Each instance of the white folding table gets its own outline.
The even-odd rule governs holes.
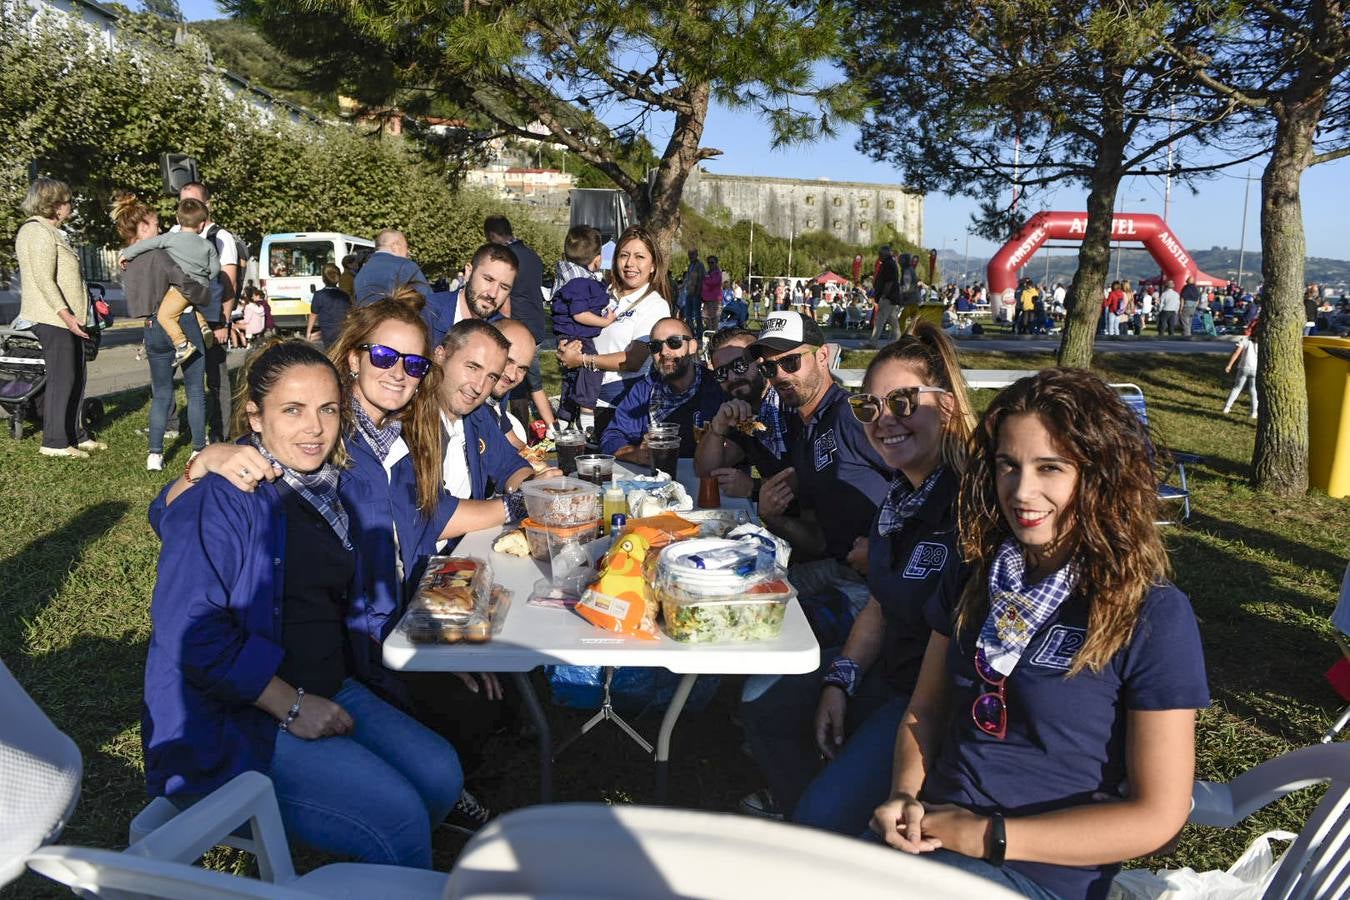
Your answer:
[[[549,574],[549,562],[498,554],[490,548],[500,529],[470,533],[458,544],[455,555],[481,557],[491,564],[495,581],[511,592],[512,600],[501,629],[487,644],[413,644],[399,627],[383,643],[383,662],[388,669],[405,671],[484,672],[510,673],[521,692],[539,736],[540,788],[542,802],[551,802],[553,747],[549,725],[528,673],[538,666],[556,664],[610,667],[639,666],[662,667],[682,676],[662,721],[655,750],[657,800],[666,800],[670,739],[694,683],[700,674],[800,674],[814,671],[819,665],[819,646],[796,599],[790,600],[781,633],[775,640],[724,644],[689,644],[676,641],[661,633],[658,640],[643,640],[602,631],[569,610],[532,606],[527,603],[537,581]],[[696,484],[691,460],[680,460],[680,479],[687,487]],[[735,508],[736,500],[724,505]]]

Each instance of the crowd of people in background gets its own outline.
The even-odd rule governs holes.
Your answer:
[[[541,259],[500,215],[483,221],[483,241],[453,278],[428,280],[398,229],[379,231],[371,251],[326,264],[301,339],[274,339],[265,294],[241,278],[244,250],[211,216],[211,192],[196,182],[182,189],[176,237],[162,236],[156,211],[130,194],[118,197],[111,214],[122,241],[129,314],[143,319],[152,390],[146,469],[162,472],[177,369],[184,378],[193,453],[150,508],[162,545],[144,684],[143,746],[148,790],[185,808],[246,769],[271,777],[288,834],[310,845],[365,861],[429,867],[434,828],[476,832],[492,814],[465,785],[488,734],[506,717],[508,688],[492,673],[399,673],[383,668],[381,650],[431,554],[452,553],[463,536],[523,519],[522,484],[561,473],[529,464],[518,451],[541,436],[577,428],[591,445],[633,464],[651,463],[648,435],[657,423],[679,433],[679,454],[728,497],[744,497],[792,552],[788,575],[823,653],[816,672],[746,681],[739,714],[764,786],[742,800],[743,811],[875,840],[967,870],[1033,898],[1102,897],[1119,863],[1163,847],[1185,823],[1194,771],[1195,711],[1210,703],[1202,649],[1190,601],[1172,585],[1157,528],[1154,454],[1143,424],[1103,381],[1087,371],[1050,369],[1007,388],[978,421],[965,392],[952,335],[980,314],[1021,334],[1051,334],[1070,311],[1067,288],[1023,279],[1008,299],[979,285],[925,285],[915,256],[882,247],[869,277],[740,281],[692,247],[679,277],[650,233],[636,226],[615,237],[611,264],[601,263],[607,235],[584,224],[568,230],[547,296]],[[67,186],[41,178],[29,195],[18,247],[25,303],[51,368],[42,453],[79,458],[105,447],[80,429],[87,291],[59,226],[71,208]],[[1225,414],[1247,387],[1255,417],[1261,293],[1203,287],[1116,280],[1101,293],[1104,336],[1245,332],[1227,365],[1237,375]],[[850,328],[882,345],[853,395],[832,380],[826,327]],[[1307,329],[1334,330],[1350,312],[1308,286]],[[558,406],[545,394],[539,360],[552,351],[564,376]],[[252,349],[232,397],[225,353],[235,344]],[[916,317],[925,302],[943,306],[942,324]]]

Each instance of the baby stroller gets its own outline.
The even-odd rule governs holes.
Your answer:
[[[47,382],[47,375],[40,343],[35,333],[23,327],[2,327],[0,331],[0,409],[8,416],[10,436],[15,440],[22,440],[25,420],[31,420],[40,427],[42,414],[42,398]],[[85,429],[92,432],[103,422],[104,406],[99,398],[83,399],[81,410]],[[102,330],[91,323],[86,329],[91,338],[84,342],[86,364],[97,358]],[[29,324],[16,319],[14,326]]]

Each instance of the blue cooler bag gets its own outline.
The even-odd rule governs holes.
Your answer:
[[[611,699],[613,707],[622,714],[635,717],[651,711],[663,711],[669,706],[681,677],[663,668],[651,667],[617,667],[611,685]],[[553,702],[560,706],[583,710],[599,710],[603,700],[604,684],[603,666],[545,666]],[[689,711],[701,711],[710,703],[719,686],[719,676],[701,675],[695,683],[685,707]]]

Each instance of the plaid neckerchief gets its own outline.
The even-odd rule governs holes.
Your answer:
[[[345,549],[352,549],[349,537],[349,520],[338,491],[339,471],[332,463],[326,463],[315,472],[302,473],[281,464],[261,443],[255,434],[252,442],[261,455],[280,471],[285,484],[316,510],[322,516],[342,542]]]
[[[703,366],[696,360],[692,360],[691,365],[695,376],[688,390],[678,393],[673,392],[666,381],[653,373],[651,376],[654,382],[654,386],[649,402],[650,422],[654,424],[665,422],[667,417],[694,397],[701,385]]]
[[[397,440],[401,437],[401,421],[388,416],[385,427],[376,426],[360,404],[354,398],[351,404],[358,430],[376,454],[381,462],[388,456]]]
[[[783,459],[786,454],[786,427],[785,414],[792,411],[782,405],[780,397],[772,386],[766,386],[759,410],[758,418],[766,426],[766,430],[758,433],[757,438],[766,449],[777,459]]]
[[[991,667],[1005,676],[1010,675],[1038,630],[1044,626],[1055,612],[1072,594],[1078,578],[1077,567],[1072,563],[1033,585],[1024,585],[1025,564],[1020,545],[1010,537],[1001,546],[988,575],[990,610],[979,636],[978,647]]]
[[[900,530],[906,521],[914,515],[927,501],[945,469],[939,465],[917,488],[912,487],[903,474],[897,474],[879,511],[878,518],[878,530],[880,535],[886,536]]]

